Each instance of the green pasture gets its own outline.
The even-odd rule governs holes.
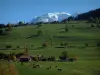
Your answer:
[[[100,43],[100,29],[96,27],[90,28],[91,24],[90,23],[86,23],[86,21],[79,21],[81,22],[76,21],[72,21],[67,23],[68,28],[68,32],[65,32],[64,30],[65,24],[42,24],[42,27],[38,28],[37,27],[36,25],[30,25],[18,27],[14,27],[13,29],[9,34],[1,36],[0,34],[0,52],[8,53],[13,52],[17,53],[24,52],[24,49],[25,45],[28,45],[29,53],[29,55],[39,55],[50,56],[54,56],[57,58],[58,58],[62,51],[67,50],[70,57],[73,57],[75,56],[79,59],[75,62],[39,62],[35,63],[43,66],[40,68],[31,68],[33,67],[28,65],[31,63],[33,63],[35,62],[24,63],[23,67],[20,63],[21,62],[15,62],[16,69],[18,70],[19,74],[20,75],[99,75],[100,67],[100,47],[95,46],[99,43]],[[61,43],[68,43],[68,46],[65,48],[59,48]],[[38,37],[36,36],[38,30],[42,30],[43,31],[43,35]],[[44,42],[48,42],[48,47],[46,48],[41,48],[41,47]],[[5,50],[1,50],[6,48],[6,45],[11,45],[12,47],[12,48]],[[51,43],[50,36],[52,36],[53,45],[51,47]],[[53,67],[49,70],[46,70],[47,66],[48,67],[51,66]],[[61,68],[62,68],[62,71],[60,72],[56,69]],[[16,48],[16,46],[20,46],[20,48]],[[88,45],[86,48],[85,44],[89,44]],[[55,68],[56,64],[58,67],[59,68]],[[33,37],[29,38],[27,38],[31,36]],[[74,27],[71,26],[73,25]],[[73,47],[70,47],[71,46]],[[14,50],[15,49],[17,50]]]

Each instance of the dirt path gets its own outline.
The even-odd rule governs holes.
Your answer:
[[[13,75],[18,75],[18,72],[17,72],[15,67],[13,63],[10,63],[9,67],[10,71],[10,74]]]

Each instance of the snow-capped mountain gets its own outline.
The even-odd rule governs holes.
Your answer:
[[[48,13],[41,16],[39,16],[35,18],[31,21],[31,23],[44,22],[44,23],[47,22],[59,21],[59,22],[71,16],[71,14],[64,12],[59,12],[61,13],[56,12],[54,13]]]
[[[77,12],[71,15],[74,17],[76,17],[81,13]]]

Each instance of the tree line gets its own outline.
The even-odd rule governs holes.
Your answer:
[[[93,18],[99,18],[100,16],[100,8],[94,10],[92,10],[85,13],[80,14],[77,16],[78,20],[88,20],[92,17]]]

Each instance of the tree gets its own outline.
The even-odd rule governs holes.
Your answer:
[[[37,28],[43,27],[42,26],[42,24],[41,23],[37,23]]]
[[[63,47],[64,45],[65,44],[61,43],[60,46]]]
[[[59,23],[67,23],[68,19],[67,21],[67,18],[63,20]]]
[[[59,24],[59,21],[54,21],[52,22],[50,23],[52,24]]]
[[[94,27],[93,23],[92,25],[91,23],[91,27]]]
[[[65,49],[68,45],[68,43],[64,43]]]
[[[8,48],[12,48],[12,46],[10,45],[6,45],[7,50]]]
[[[66,60],[68,57],[68,52],[67,51],[63,51],[59,57],[61,60]]]
[[[0,24],[0,35],[2,35],[6,34],[5,24],[4,26],[4,24]]]
[[[69,16],[67,20],[70,21],[76,19],[72,16],[70,16],[70,18]]]
[[[68,28],[66,24],[65,27],[65,32],[68,32]]]
[[[14,53],[12,53],[12,60],[15,61],[16,61],[16,54]]]
[[[97,8],[99,9],[91,10],[88,12],[79,14],[78,16],[78,20],[89,20],[90,17],[97,18],[95,17],[100,17],[100,8]]]
[[[36,25],[42,25],[44,23],[42,22],[37,22]]]
[[[42,45],[42,47],[47,47],[48,45],[47,41],[46,43],[45,41]]]
[[[20,46],[15,46],[18,48],[20,48]]]
[[[67,58],[68,56],[68,52],[67,51],[63,51],[62,54],[62,56]]]
[[[4,24],[0,24],[0,29],[3,28],[5,28],[5,25]]]
[[[95,21],[93,17],[90,17],[88,21],[91,23],[95,23],[93,22]]]
[[[99,23],[99,18],[96,17],[95,20],[95,22],[98,28],[100,26]]]
[[[18,25],[20,26],[24,25],[24,22],[23,21],[19,21]]]
[[[54,37],[50,36],[51,47],[53,44],[53,38]]]
[[[37,36],[39,36],[43,35],[43,31],[42,30],[38,30],[37,32]]]
[[[0,29],[0,35],[2,35],[6,32],[5,31],[4,29]]]
[[[7,26],[6,26],[8,31],[12,31],[12,25],[9,23],[8,22]]]

